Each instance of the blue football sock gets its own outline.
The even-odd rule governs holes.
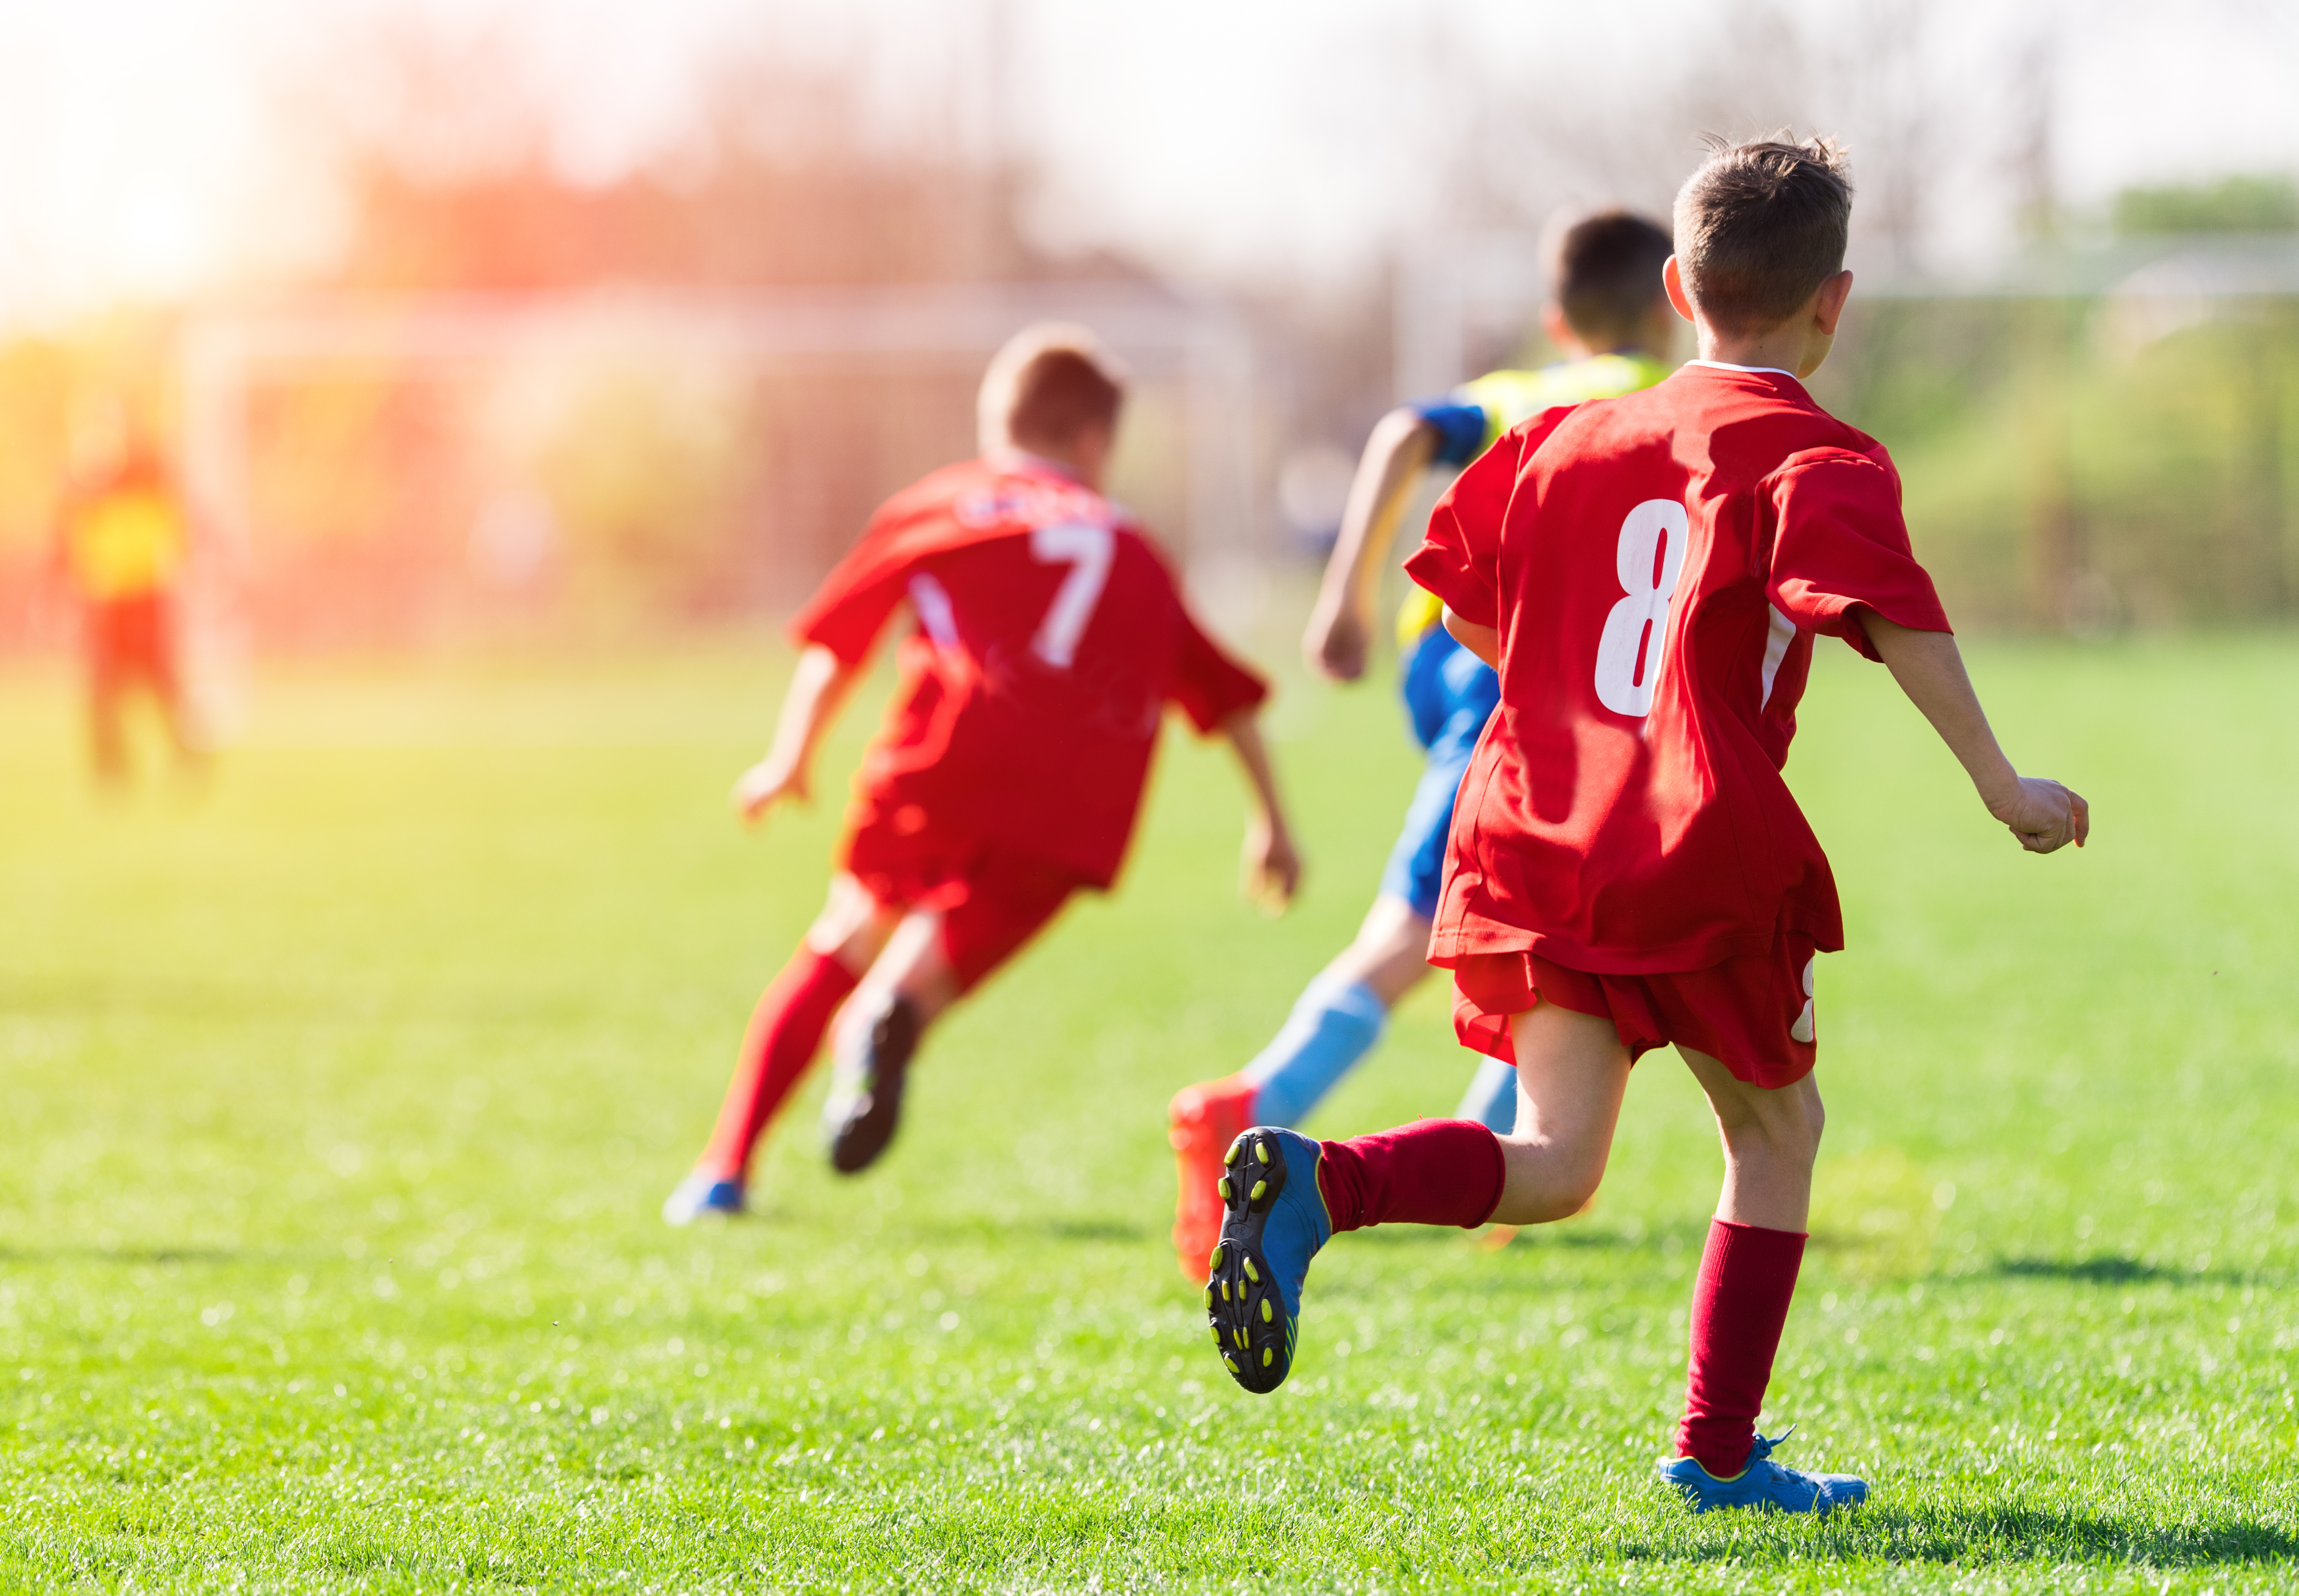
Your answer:
[[[1490,1057],[1482,1060],[1457,1111],[1456,1118],[1477,1120],[1498,1135],[1508,1135],[1514,1131],[1517,1110],[1517,1071],[1512,1067]]]
[[[1388,1010],[1378,996],[1363,982],[1342,982],[1321,976],[1306,987],[1277,1035],[1241,1073],[1257,1090],[1252,1112],[1253,1122],[1290,1127],[1298,1124],[1360,1058],[1374,1047],[1384,1027]]]

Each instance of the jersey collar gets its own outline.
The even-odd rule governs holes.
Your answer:
[[[1746,366],[1704,359],[1695,358],[1683,362],[1686,366],[1701,367],[1735,372],[1755,374],[1775,374],[1788,378],[1802,386],[1802,380],[1794,372],[1780,368]]]
[[[1082,486],[1083,482],[1075,470],[1064,462],[1017,448],[1008,447],[998,450],[986,456],[987,461],[995,469],[1017,472],[1030,472],[1054,476]]]

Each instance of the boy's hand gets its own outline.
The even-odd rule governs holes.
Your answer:
[[[729,799],[743,824],[755,825],[774,804],[785,800],[804,802],[811,796],[805,769],[770,755],[747,769],[737,778]]]
[[[1344,682],[1355,681],[1364,674],[1369,653],[1370,634],[1366,617],[1355,607],[1345,603],[1329,604],[1322,599],[1313,612],[1304,640],[1304,653],[1310,667],[1330,679]]]
[[[1274,827],[1265,819],[1257,818],[1249,823],[1242,854],[1245,896],[1272,917],[1283,913],[1297,888],[1302,866],[1288,834],[1280,827]]]
[[[2089,834],[2089,818],[2087,800],[2058,782],[2047,779],[2020,777],[2014,790],[1988,802],[1990,813],[2008,827],[2027,852],[2049,853],[2071,842],[2080,848]]]

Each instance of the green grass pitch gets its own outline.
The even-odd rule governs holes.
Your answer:
[[[1459,1232],[1384,1231],[1340,1239],[1312,1274],[1299,1373],[1275,1398],[1246,1398],[1222,1376],[1168,1250],[1167,1094],[1248,1058],[1363,910],[1415,770],[1390,692],[1285,684],[1274,722],[1313,872],[1294,915],[1265,922],[1234,896],[1240,791],[1221,753],[1173,736],[1121,891],[1083,904],[929,1041],[901,1140],[878,1171],[841,1183],[820,1165],[808,1092],[770,1143],[751,1222],[674,1234],[655,1211],[707,1130],[749,1003],[817,907],[835,802],[740,834],[722,794],[766,736],[783,662],[764,644],[569,664],[278,670],[208,801],[99,809],[81,791],[66,679],[19,668],[0,678],[0,1586],[318,1590],[2275,1590],[2298,1580],[2299,993],[2299,644],[2262,638],[1974,647],[1975,671],[2015,758],[2088,793],[2099,834],[2085,852],[2028,859],[1993,826],[1885,674],[1828,648],[1790,773],[1839,869],[1853,947],[1822,969],[1822,1079],[1831,1110],[1811,1251],[1765,1426],[1799,1425],[1785,1459],[1865,1473],[1874,1500],[1825,1524],[1684,1512],[1648,1481],[1681,1394],[1685,1304],[1720,1162],[1689,1076],[1665,1055],[1639,1067],[1610,1176],[1594,1212],[1488,1253]],[[1433,982],[1311,1128],[1341,1135],[1451,1109],[1469,1068]],[[834,793],[861,741],[857,716],[827,761]]]

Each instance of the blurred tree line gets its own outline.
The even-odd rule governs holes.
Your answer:
[[[1824,403],[1888,444],[1903,472],[1911,528],[1957,614],[1979,624],[2103,632],[2121,628],[2254,622],[2288,617],[2299,597],[2299,550],[2292,490],[2299,466],[2299,190],[2287,177],[2234,177],[2204,185],[2127,189],[2113,201],[2108,237],[2039,248],[2008,281],[1983,293],[1855,299],[1838,355],[1814,383]]]

